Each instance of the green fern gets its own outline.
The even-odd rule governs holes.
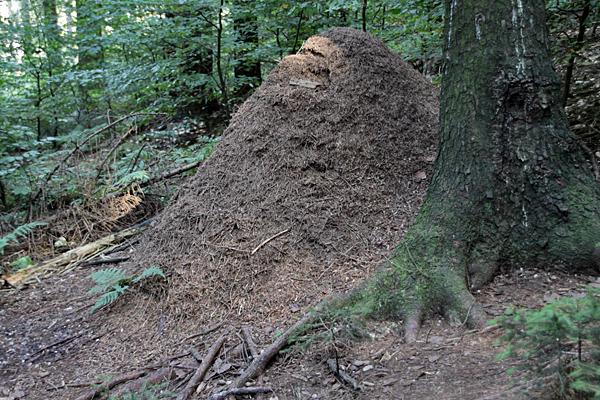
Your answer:
[[[19,236],[23,237],[28,235],[35,227],[40,226],[47,225],[47,223],[35,222],[25,224],[17,228],[11,233],[1,238],[0,239],[0,254],[4,254],[4,248],[12,241],[18,244],[18,238]]]
[[[94,306],[92,311],[98,308],[112,303],[117,300],[120,294],[124,293],[129,287],[127,284],[132,281],[135,283],[145,278],[157,275],[165,278],[163,270],[155,265],[146,269],[136,278],[126,276],[126,271],[114,267],[98,271],[86,277],[92,279],[98,284],[87,293],[90,294],[103,293]]]
[[[150,178],[149,172],[142,170],[141,171],[137,171],[130,173],[129,173],[121,178],[116,184],[116,186],[126,186],[135,181],[142,181]]]
[[[158,275],[164,278],[165,278],[165,276],[162,270],[162,269],[155,265],[153,266],[145,269],[138,277],[133,280],[133,282],[137,282],[148,277],[155,276],[153,275]]]
[[[92,279],[98,284],[87,293],[89,294],[93,294],[101,292],[105,292],[111,288],[118,286],[122,286],[127,283],[125,278],[126,274],[126,271],[120,269],[114,268],[103,269],[92,274],[87,277]]]

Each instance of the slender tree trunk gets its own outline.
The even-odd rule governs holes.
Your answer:
[[[236,56],[240,61],[234,69],[234,74],[236,78],[241,78],[245,80],[233,95],[237,97],[244,97],[261,83],[261,66],[260,61],[256,58],[248,55],[258,47],[259,41],[258,29],[256,16],[252,14],[251,2],[247,0],[239,0],[240,10],[239,15],[235,18],[234,23],[235,30],[242,44],[242,49],[237,52]]]
[[[573,46],[573,53],[569,55],[567,67],[565,75],[564,86],[562,94],[562,104],[565,108],[569,96],[571,83],[575,60],[578,52],[582,48],[585,36],[586,26],[586,21],[590,13],[590,0],[586,0],[582,13],[578,17],[579,27],[576,41]]]
[[[446,0],[445,63],[442,88],[439,149],[429,189],[419,214],[393,258],[351,298],[367,302],[376,312],[405,319],[407,339],[415,339],[422,313],[434,310],[442,313],[458,324],[468,322],[480,326],[487,318],[470,293],[489,281],[499,266],[559,266],[570,269],[596,268],[593,253],[600,236],[600,191],[570,130],[561,103],[559,82],[553,68],[548,47],[544,0],[472,0],[466,1]]]

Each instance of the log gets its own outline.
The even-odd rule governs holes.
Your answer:
[[[177,400],[188,400],[196,390],[197,387],[204,377],[213,363],[222,346],[226,340],[229,334],[229,331],[227,331],[221,335],[209,350],[206,356],[184,389],[177,398]]]
[[[77,248],[64,253],[52,259],[24,268],[13,274],[2,276],[11,286],[21,283],[26,283],[41,275],[64,270],[68,268],[73,268],[80,264],[97,256],[113,248],[126,239],[142,232],[147,228],[147,224],[141,226],[127,229],[118,233],[109,235],[94,242],[86,244]]]

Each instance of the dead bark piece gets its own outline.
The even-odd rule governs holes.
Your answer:
[[[242,328],[242,332],[247,345],[253,360],[259,357],[259,355],[256,349],[256,347],[253,341],[250,330],[247,326],[243,326]]]
[[[189,399],[196,389],[198,385],[202,380],[210,367],[214,361],[222,346],[226,340],[229,334],[229,331],[224,332],[209,350],[206,356],[184,389],[177,398],[177,400],[185,400]]]
[[[109,390],[118,385],[122,383],[137,379],[143,376],[147,373],[147,369],[145,369],[122,375],[116,377],[109,381],[106,385],[92,389],[76,399],[74,400],[91,400],[95,397],[102,393],[105,389]]]
[[[233,395],[255,394],[273,392],[274,390],[269,387],[260,386],[256,387],[252,387],[234,388],[226,390],[222,392],[217,393],[207,398],[207,400],[221,400]]]
[[[313,89],[317,88],[318,86],[322,86],[321,82],[317,82],[306,80],[291,79],[289,83],[292,86],[298,86]]]
[[[266,348],[258,358],[254,359],[246,371],[236,379],[232,385],[232,388],[242,388],[248,380],[255,378],[262,373],[267,364],[283,347],[287,345],[290,337],[303,325],[307,323],[312,319],[312,313],[307,313],[303,318],[298,321],[284,333],[280,336],[267,348]]]
[[[337,375],[344,381],[347,383],[351,384],[354,390],[359,390],[360,388],[356,380],[348,375],[346,372],[338,368],[338,365],[335,360],[331,359],[327,359],[327,363],[331,370]]]
[[[169,380],[174,377],[174,368],[162,368],[147,377],[141,377],[134,381],[129,382],[123,387],[118,390],[115,395],[111,394],[111,396],[117,397],[121,397],[127,392],[134,393],[139,391],[145,383],[148,386],[156,385]]]

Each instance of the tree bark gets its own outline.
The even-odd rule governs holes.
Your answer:
[[[543,0],[499,0],[492,3],[485,0],[446,0],[445,44],[444,49],[445,63],[442,87],[439,148],[431,183],[423,205],[414,223],[389,263],[381,267],[374,277],[350,297],[367,303],[376,313],[405,319],[407,340],[415,340],[423,312],[439,311],[458,324],[468,321],[473,326],[484,324],[487,315],[470,294],[491,279],[499,266],[558,266],[573,270],[597,266],[592,255],[600,236],[599,205],[600,192],[586,163],[576,139],[570,131],[561,103],[560,86],[550,58],[545,21],[545,5]]]

